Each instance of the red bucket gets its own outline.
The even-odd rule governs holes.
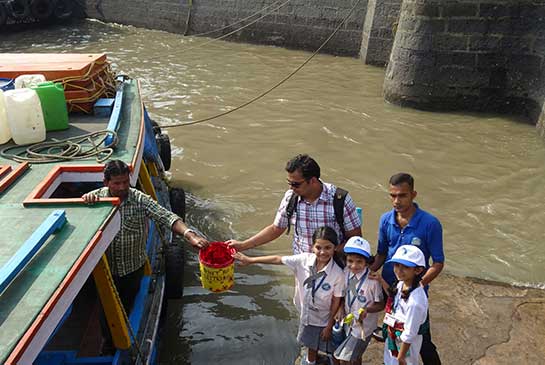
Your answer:
[[[221,292],[230,289],[234,284],[234,259],[232,256],[237,250],[228,247],[227,243],[223,242],[211,242],[208,247],[200,250],[199,254],[201,281],[203,287],[214,292]]]

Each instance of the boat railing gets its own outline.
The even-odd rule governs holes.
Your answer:
[[[0,269],[0,294],[4,291],[31,260],[53,233],[58,230],[61,229],[66,221],[65,210],[56,210],[52,213],[51,213],[18,250]]]
[[[116,132],[119,126],[120,119],[122,107],[123,94],[124,88],[124,82],[126,78],[125,76],[119,76],[115,79],[120,82],[120,84],[116,92],[116,94],[113,109],[108,123],[107,130],[109,131]],[[105,147],[109,147],[115,144],[116,140],[115,134],[111,133],[105,138],[104,145]]]

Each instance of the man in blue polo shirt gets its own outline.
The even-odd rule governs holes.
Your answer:
[[[379,225],[377,256],[370,270],[377,271],[386,261],[391,259],[399,246],[404,245],[415,245],[424,253],[427,269],[421,281],[421,285],[427,289],[428,284],[434,280],[443,269],[445,259],[443,249],[442,226],[438,219],[429,213],[421,209],[413,201],[418,194],[414,189],[414,180],[411,175],[404,173],[399,173],[392,176],[389,181],[389,194],[393,206],[392,210],[382,215]],[[431,340],[431,332],[423,334],[423,341],[420,353],[424,364],[429,365],[442,364],[435,346]],[[395,282],[395,276],[392,263],[386,263],[382,270],[382,277],[390,286]],[[430,267],[430,256],[433,262]]]

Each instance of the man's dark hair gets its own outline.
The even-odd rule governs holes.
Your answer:
[[[111,160],[105,165],[104,170],[104,179],[108,181],[114,176],[128,175],[130,172],[128,165],[124,162],[120,160]]]
[[[389,184],[394,186],[399,185],[404,183],[408,184],[411,190],[414,190],[414,181],[413,177],[409,174],[407,173],[397,173],[390,178],[389,183]]]
[[[320,168],[316,161],[307,154],[299,154],[288,161],[286,165],[285,170],[289,173],[293,173],[298,170],[300,171],[302,175],[305,180],[309,180],[313,177],[320,178]]]
[[[339,245],[338,244],[338,238],[337,234],[333,228],[327,226],[323,226],[318,228],[314,231],[312,238],[312,240],[313,246],[319,238],[330,242],[335,246]]]

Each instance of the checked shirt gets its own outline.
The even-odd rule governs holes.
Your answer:
[[[107,256],[111,271],[113,275],[122,277],[139,269],[143,266],[146,260],[146,245],[148,229],[148,219],[151,219],[159,225],[171,228],[175,221],[180,219],[177,215],[164,208],[149,196],[134,188],[130,188],[128,196],[121,204],[119,208],[121,219],[121,228],[115,237],[107,251]],[[110,197],[109,188],[105,187],[96,190],[90,193],[100,197]]]
[[[323,188],[321,194],[317,200],[312,203],[299,199],[296,211],[291,219],[292,229],[294,233],[293,244],[293,252],[296,254],[312,251],[312,236],[315,230],[323,226],[329,226],[335,230],[341,243],[345,240],[341,233],[340,228],[336,220],[333,203],[336,188],[333,184],[322,183]],[[360,227],[361,223],[351,196],[347,194],[344,207],[344,230],[349,231]],[[273,224],[280,228],[285,228],[289,225],[286,213],[286,209],[293,192],[290,188],[285,194],[280,204]]]

